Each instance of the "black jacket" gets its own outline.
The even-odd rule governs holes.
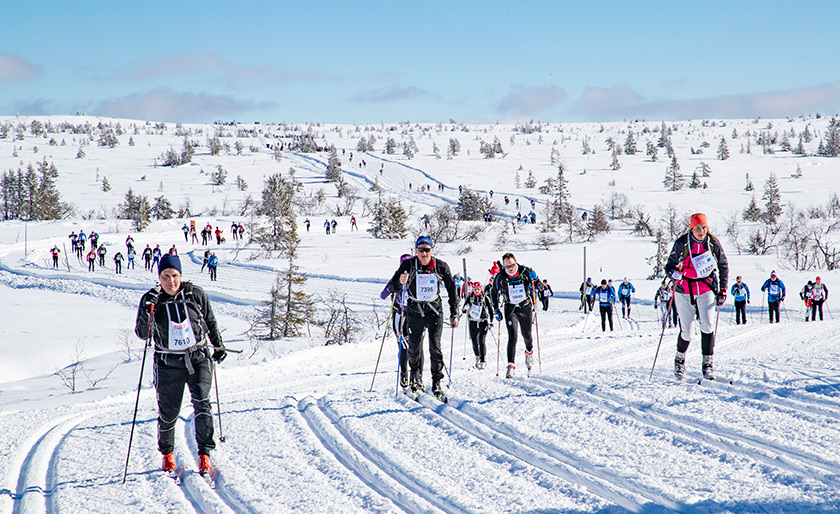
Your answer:
[[[442,314],[442,301],[439,295],[441,281],[445,287],[448,297],[450,318],[458,317],[458,300],[457,289],[452,276],[451,271],[447,263],[439,259],[433,258],[428,266],[422,266],[416,256],[404,261],[395,272],[388,284],[388,290],[392,293],[398,293],[402,291],[402,286],[400,282],[400,276],[404,273],[409,273],[409,278],[406,285],[407,295],[407,316],[417,315],[422,316],[429,314]],[[415,300],[416,294],[416,277],[417,273],[434,273],[437,277],[438,294],[435,299],[429,302],[422,302]]]
[[[690,241],[701,246],[705,251],[710,249],[716,261],[717,271],[713,271],[711,275],[705,279],[695,280],[681,280],[677,282],[676,287],[677,292],[689,294],[686,288],[688,283],[699,282],[704,284],[715,293],[727,290],[728,280],[728,262],[720,242],[716,237],[709,234],[703,241],[699,241],[689,232],[677,238],[673,246],[665,267],[665,275],[670,278],[673,272],[679,270],[685,275],[685,267],[690,265],[689,252],[686,243]],[[696,285],[692,285],[691,289],[694,294],[701,294],[703,290],[698,290]]]
[[[522,302],[522,305],[528,305],[532,303],[532,298],[538,297],[543,289],[543,285],[541,281],[533,270],[523,265],[518,264],[518,272],[516,276],[510,277],[504,268],[495,276],[493,281],[492,298],[494,309],[500,309],[500,303],[509,303],[508,292],[508,285],[512,284],[516,285],[520,283],[524,284],[527,300]]]
[[[159,352],[170,352],[168,344],[169,332],[169,320],[180,322],[184,320],[184,305],[189,315],[190,323],[194,331],[198,343],[197,347],[203,347],[207,338],[214,348],[223,348],[223,341],[207,295],[203,289],[188,282],[183,282],[180,290],[174,297],[161,290],[155,305],[152,327],[155,350]],[[146,339],[149,334],[149,315],[146,304],[147,298],[154,295],[154,289],[143,295],[138,308],[135,329],[135,334],[142,339]]]

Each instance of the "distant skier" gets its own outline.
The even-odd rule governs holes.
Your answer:
[[[746,304],[748,304],[750,299],[750,292],[748,286],[742,281],[742,277],[740,275],[736,277],[736,282],[732,286],[730,292],[734,300],[736,315],[736,325],[745,324],[747,323],[746,310]]]
[[[786,290],[784,283],[778,277],[774,269],[769,277],[764,283],[761,288],[762,292],[767,292],[769,322],[773,324],[775,315],[775,322],[779,324],[780,318],[780,303],[784,301]]]
[[[332,219],[330,223],[332,232],[334,235],[337,231],[337,226],[338,224],[336,220],[334,219]]]
[[[813,321],[816,321],[816,315],[818,309],[819,311],[820,321],[823,321],[823,305],[828,296],[828,288],[821,282],[821,277],[817,276],[814,283],[811,293],[811,317]]]
[[[592,281],[592,277],[587,277],[585,281],[581,284],[580,288],[581,298],[581,303],[578,310],[584,310],[585,314],[592,311],[594,304],[594,300],[591,296],[592,290],[597,287]]]
[[[805,320],[806,322],[810,321],[810,313],[812,305],[811,293],[815,284],[809,279],[800,292],[800,297],[803,301],[805,306]]]
[[[613,306],[615,302],[615,292],[608,284],[607,279],[602,279],[600,286],[592,290],[590,295],[593,300],[597,300],[599,304],[601,319],[602,331],[606,332],[606,327],[607,321],[609,321],[610,331],[613,331]]]
[[[185,385],[189,388],[194,411],[193,421],[197,449],[199,456],[199,472],[205,474],[213,471],[208,452],[216,447],[213,438],[213,418],[210,400],[213,371],[211,359],[219,363],[225,359],[226,353],[218,325],[206,293],[199,287],[182,280],[179,256],[166,255],[161,258],[157,272],[160,284],[143,295],[137,310],[135,333],[141,339],[152,338],[154,346],[154,382],[159,412],[157,426],[158,448],[163,457],[163,471],[174,472],[178,467],[174,457],[175,426],[180,414]],[[153,317],[150,324],[150,308],[154,308]]]
[[[107,250],[104,244],[100,245],[97,251],[99,258],[99,265],[102,267],[106,266],[105,265],[105,257],[107,253]],[[92,251],[94,249],[93,244],[91,244]]]
[[[135,269],[135,264],[136,252],[133,246],[128,248],[127,253],[127,264],[126,268],[129,269]]]
[[[86,258],[87,258],[89,269],[91,272],[95,271],[95,265],[97,256],[95,250],[91,249],[87,254]]]
[[[133,248],[134,244],[134,240],[130,234],[126,238],[125,243],[127,251]]]
[[[553,296],[553,291],[549,284],[547,279],[543,279],[543,286],[540,292],[540,299],[543,306],[543,311],[547,311],[549,306],[549,298]]]
[[[663,327],[671,328],[677,325],[677,314],[676,309],[671,300],[673,292],[666,280],[663,280],[654,297],[654,308],[660,310],[660,317]]]
[[[144,261],[146,270],[151,270],[151,263],[153,256],[153,252],[148,243],[146,247],[143,251],[142,256]]]
[[[311,223],[308,217],[304,220],[304,225],[307,233],[308,232],[310,231],[310,225]]]
[[[223,242],[223,238],[222,235],[223,231],[217,226],[215,230],[216,242],[217,240],[217,245],[219,245]]]
[[[181,229],[183,233],[185,238],[185,242],[189,242],[189,226],[185,223],[182,227]]]
[[[355,217],[356,216],[351,216],[351,231],[355,230],[358,231],[357,221]]]
[[[725,303],[728,280],[728,262],[719,239],[712,235],[708,230],[706,214],[696,213],[690,217],[690,231],[677,239],[674,244],[665,268],[665,273],[675,280],[675,303],[677,308],[681,330],[678,336],[674,368],[675,376],[682,381],[685,375],[685,353],[690,343],[695,314],[695,310],[699,314],[702,350],[702,370],[704,378],[714,381],[713,360],[715,341],[715,309]]]
[[[53,267],[57,269],[58,269],[59,265],[59,255],[61,251],[57,246],[58,245],[54,245],[50,251],[52,256]]]
[[[171,255],[178,255],[178,252],[176,246],[173,244],[171,248],[169,249],[168,254]]]
[[[628,280],[625,276],[618,289],[618,298],[622,306],[622,318],[628,318],[631,316],[631,295],[636,292],[634,286]]]
[[[520,331],[525,345],[525,363],[529,372],[532,368],[533,362],[532,326],[533,322],[533,302],[539,294],[542,284],[535,271],[525,266],[518,264],[514,255],[509,252],[502,256],[501,269],[494,278],[494,286],[491,294],[496,319],[501,322],[503,312],[508,334],[507,351],[507,367],[506,378],[513,378],[515,371],[515,360],[518,335]]]
[[[490,300],[481,287],[481,283],[476,281],[470,284],[470,291],[464,303],[463,312],[467,314],[469,334],[475,357],[475,365],[476,369],[483,370],[486,366],[486,345],[485,341],[487,333],[492,327],[492,305]]]
[[[217,269],[219,261],[218,257],[216,256],[215,252],[212,252],[209,258],[207,263],[211,282],[217,280]]]
[[[152,261],[150,271],[154,272],[160,261],[162,257],[162,252],[158,243],[152,251]]]
[[[325,220],[324,224],[325,232],[326,230],[326,235],[330,235],[331,225],[329,220]]]
[[[115,273],[117,274],[121,274],[122,272],[122,262],[124,258],[121,252],[117,251],[118,252],[114,255],[113,260],[115,264]]]
[[[203,260],[201,268],[201,270],[199,271],[203,272],[205,267],[208,265],[210,256],[212,252],[208,249],[206,249],[203,255]]]

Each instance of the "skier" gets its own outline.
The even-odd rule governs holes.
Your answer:
[[[54,245],[52,249],[50,251],[52,256],[53,266],[54,268],[58,269],[59,265],[59,255],[61,251],[62,250],[58,249],[57,245]]]
[[[153,252],[148,243],[146,247],[143,251],[142,256],[144,260],[145,264],[145,270],[151,270],[151,264]]]
[[[622,318],[628,318],[631,316],[631,293],[635,293],[636,291],[633,285],[628,280],[625,276],[622,283],[618,289],[618,296],[619,300],[622,305]]]
[[[508,335],[507,350],[507,367],[506,378],[513,378],[515,371],[515,361],[518,333],[520,330],[525,344],[525,363],[529,373],[533,365],[532,344],[532,335],[533,303],[542,287],[542,283],[533,270],[525,266],[518,264],[514,255],[509,252],[503,255],[500,270],[494,278],[494,284],[492,295],[495,316],[498,321],[502,321],[502,311],[506,322]]]
[[[206,227],[202,229],[201,233],[202,241],[201,245],[207,245],[208,240],[210,236],[210,232]]]
[[[75,250],[78,238],[78,235],[74,232],[76,231],[71,231],[71,234],[67,237],[70,239],[71,243],[71,249]]]
[[[553,291],[548,283],[548,279],[543,279],[543,286],[540,292],[540,299],[542,303],[543,307],[543,311],[547,311],[549,303],[549,297],[553,297]]]
[[[152,251],[152,261],[150,271],[154,272],[155,269],[158,265],[162,257],[162,252],[158,243],[156,246]]]
[[[520,204],[519,200],[517,197],[515,200],[515,206],[517,210],[519,210]]]
[[[609,320],[610,331],[613,331],[613,320],[612,316],[613,312],[613,305],[615,302],[615,293],[611,286],[609,286],[606,279],[602,279],[601,285],[593,290],[590,296],[595,300],[596,298],[599,302],[602,326],[602,331],[606,332],[606,322]]]
[[[337,221],[334,219],[332,219],[331,223],[330,221],[331,226],[331,230],[333,234],[337,232]]]
[[[356,216],[351,216],[351,231],[355,230],[358,231],[357,221],[355,217]]]
[[[238,227],[238,231],[239,239],[242,240],[243,238],[245,229],[243,224],[239,224]]]
[[[681,329],[677,341],[674,369],[675,376],[682,381],[685,374],[685,354],[690,343],[695,312],[699,313],[702,350],[702,367],[703,377],[714,381],[713,358],[715,341],[714,310],[725,302],[728,279],[728,262],[719,239],[708,231],[706,214],[696,213],[690,217],[690,231],[677,239],[674,244],[665,268],[665,274],[675,279],[674,292],[675,296],[674,301],[677,309]]]
[[[664,329],[667,322],[667,327],[671,328],[676,325],[676,310],[673,306],[671,300],[672,292],[667,282],[663,279],[661,286],[658,288],[654,298],[654,308],[660,310],[661,320]],[[668,309],[670,304],[672,308]]]
[[[99,246],[97,252],[99,256],[99,265],[102,267],[106,266],[105,265],[105,257],[107,253],[107,250],[104,244]],[[91,249],[93,250],[94,248],[93,241],[91,241]]]
[[[216,281],[217,268],[218,264],[218,258],[215,253],[216,252],[211,252],[210,256],[207,263],[211,281]]]
[[[325,227],[326,235],[330,235],[330,231],[331,225],[329,221],[330,220],[325,220],[324,227]]]
[[[761,288],[762,292],[767,291],[769,323],[773,323],[774,313],[775,315],[775,322],[779,324],[780,318],[780,303],[784,301],[786,290],[784,283],[779,279],[774,269],[769,277],[764,283]]]
[[[429,228],[430,218],[428,214],[426,213],[421,219],[424,223],[425,230]]]
[[[87,254],[86,258],[87,258],[88,263],[89,267],[89,271],[95,271],[96,254],[95,250],[91,249]]]
[[[135,264],[136,252],[133,247],[128,247],[127,254],[127,269],[133,269],[135,268]]]
[[[83,252],[86,248],[86,241],[87,237],[85,233],[81,230],[78,236],[78,241],[80,244]]]
[[[810,319],[810,314],[812,303],[811,293],[814,285],[813,281],[809,280],[807,282],[800,292],[800,297],[803,301],[805,305],[805,320],[807,323]]]
[[[217,246],[221,244],[223,240],[222,235],[223,231],[217,226],[215,230],[215,234],[217,243]]]
[[[208,265],[209,259],[212,252],[208,249],[206,249],[203,255],[203,261],[200,272],[203,272],[205,267]]]
[[[304,224],[307,232],[309,232],[310,228],[310,223],[311,223],[308,217],[304,220]]]
[[[141,340],[152,336],[154,343],[154,381],[158,406],[158,448],[163,456],[163,471],[174,472],[177,468],[174,456],[175,425],[180,413],[185,384],[189,387],[194,413],[195,436],[199,455],[199,472],[205,474],[213,471],[209,458],[209,451],[215,448],[210,392],[213,374],[211,359],[219,363],[227,357],[220,331],[207,296],[203,289],[188,282],[182,282],[181,263],[178,256],[166,255],[160,260],[158,271],[160,284],[143,295],[137,310],[135,333]],[[149,332],[150,325],[149,312],[152,307],[154,328]]]
[[[583,309],[585,313],[591,312],[594,305],[594,300],[591,296],[592,290],[596,287],[592,280],[591,276],[586,279],[580,286],[581,298],[581,304],[579,310]]]
[[[747,319],[745,310],[746,304],[749,304],[750,294],[748,286],[742,282],[742,278],[740,275],[736,277],[736,283],[732,285],[730,293],[733,297],[736,311],[736,325],[745,324],[747,323]]]
[[[171,255],[178,255],[177,249],[175,245],[173,244],[171,248],[169,249],[168,254]]]
[[[506,194],[504,197],[504,201],[506,206],[509,205],[510,201],[508,196]]]
[[[90,242],[91,248],[93,250],[97,249],[99,236],[95,231],[91,231],[89,234],[88,238]]]
[[[490,199],[492,200],[494,193],[495,192],[491,189],[489,192]]]
[[[114,256],[113,258],[115,265],[115,273],[117,274],[121,274],[122,270],[122,262],[124,258],[121,252],[118,251]]]
[[[181,229],[183,232],[185,238],[185,242],[189,242],[189,227],[185,222]]]
[[[190,230],[190,234],[191,244],[195,245],[198,241],[198,238],[196,230],[194,225],[191,225]]]
[[[125,241],[125,246],[126,244],[127,251],[133,248],[134,244],[134,240],[131,235],[128,235]]]
[[[399,372],[400,376],[399,381],[400,387],[405,390],[409,387],[408,368],[408,339],[404,335],[404,322],[402,290],[399,290],[392,299],[393,308],[391,318],[391,323],[398,345],[402,344],[398,351],[399,363]],[[380,296],[383,300],[392,294],[387,283]],[[400,258],[400,264],[411,258],[411,254],[403,254]]]
[[[231,231],[233,240],[236,240],[238,236],[238,225],[234,220],[231,225]]]
[[[422,344],[424,332],[428,332],[432,382],[432,392],[439,397],[443,396],[441,381],[443,377],[443,356],[440,343],[443,326],[443,307],[439,292],[442,281],[447,291],[451,326],[455,328],[458,324],[458,307],[457,294],[449,265],[441,260],[433,258],[434,245],[430,236],[420,236],[415,243],[415,256],[402,262],[390,280],[388,286],[391,293],[400,292],[406,285],[407,299],[404,327],[408,340],[410,379],[409,385],[415,394],[424,390],[422,373],[423,369],[423,355]]]
[[[828,296],[828,288],[821,282],[821,277],[817,276],[815,280],[811,294],[811,320],[816,321],[817,310],[819,309],[820,321],[823,321],[823,305]]]
[[[484,292],[480,283],[477,281],[470,284],[470,292],[466,297],[463,310],[468,316],[468,325],[470,338],[476,359],[475,364],[476,369],[481,370],[485,369],[486,365],[486,347],[485,340],[488,331],[492,329],[492,305],[489,298]]]

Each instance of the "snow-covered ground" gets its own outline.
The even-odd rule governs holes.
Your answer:
[[[646,280],[655,246],[619,220],[597,241],[558,244],[548,251],[537,248],[538,226],[521,226],[506,247],[550,282],[556,295],[538,321],[540,363],[530,376],[504,380],[494,327],[486,371],[476,371],[461,328],[443,333],[443,349],[451,380],[449,405],[423,395],[418,403],[396,393],[396,341],[387,334],[378,371],[374,374],[384,330],[373,321],[390,307],[378,295],[410,241],[373,239],[366,231],[371,216],[357,203],[360,232],[349,232],[349,216],[339,217],[339,232],[328,237],[320,226],[334,215],[313,203],[301,217],[300,262],[311,294],[344,293],[365,324],[358,343],[323,347],[316,328],[308,336],[255,347],[244,333],[284,262],[231,240],[209,246],[222,258],[217,283],[200,271],[203,246],[185,243],[179,227],[192,219],[228,230],[232,221],[251,222],[236,212],[248,194],[258,200],[264,177],[293,168],[306,196],[324,188],[328,206],[343,203],[323,178],[327,155],[284,152],[279,163],[265,146],[268,136],[241,137],[245,152],[211,156],[200,147],[192,163],[175,169],[154,167],[154,157],[182,142],[172,125],[160,134],[138,121],[114,149],[86,145],[84,159],[76,159],[80,138],[69,133],[0,140],[1,171],[44,160],[57,163],[62,200],[75,204],[78,217],[54,222],[0,222],[0,333],[0,512],[363,512],[517,512],[814,512],[840,509],[840,372],[836,334],[840,328],[840,303],[830,294],[824,323],[806,323],[796,292],[818,273],[834,292],[837,272],[795,271],[777,256],[739,254],[725,236],[724,216],[746,206],[745,173],[755,183],[758,200],[771,171],[779,178],[783,202],[805,207],[825,204],[839,185],[840,160],[778,152],[764,155],[753,140],[750,154],[739,152],[746,133],[764,129],[825,132],[826,119],[728,120],[711,128],[698,121],[674,123],[673,145],[686,176],[703,160],[713,167],[707,189],[666,192],[661,184],[669,161],[661,148],[658,163],[644,156],[644,140],[659,137],[653,131],[639,139],[640,154],[619,156],[623,168],[613,172],[604,140],[611,135],[622,145],[628,129],[657,128],[660,123],[553,124],[534,134],[515,133],[513,126],[395,125],[391,127],[312,126],[318,140],[338,145],[348,180],[361,197],[375,198],[368,189],[374,180],[411,210],[412,240],[424,212],[457,202],[458,185],[496,193],[493,200],[502,218],[517,214],[513,201],[535,198],[540,219],[547,199],[535,189],[515,188],[515,173],[523,183],[530,169],[539,184],[557,171],[548,161],[554,141],[564,163],[573,204],[587,210],[616,191],[658,218],[670,202],[681,212],[706,211],[729,256],[731,279],[741,274],[753,293],[747,326],[734,325],[731,299],[720,313],[715,364],[722,381],[700,384],[699,335],[688,350],[688,380],[676,383],[672,374],[676,329],[666,329],[652,379],[648,379],[661,334],[652,300],[659,282]],[[213,490],[198,475],[190,405],[186,401],[176,437],[176,458],[188,469],[180,486],[161,473],[156,443],[156,408],[149,361],[145,367],[127,483],[122,482],[143,346],[133,335],[136,304],[157,277],[139,267],[116,276],[110,258],[130,233],[139,248],[178,245],[185,276],[208,291],[228,346],[245,350],[217,367],[223,441],[211,457],[221,473]],[[615,332],[602,332],[599,321],[578,311],[585,245],[587,276],[631,280],[638,291],[630,319],[617,319]],[[129,188],[150,198],[165,195],[176,208],[189,199],[192,218],[156,221],[140,234],[109,214]],[[477,240],[437,245],[436,257],[484,282],[491,262],[500,257],[497,223]],[[90,272],[73,256],[52,270],[48,249],[65,243],[71,230],[96,230],[110,250],[106,268]],[[760,287],[772,268],[778,270],[790,293],[779,325],[766,324]],[[381,153],[385,138],[415,139],[420,151],[414,159]],[[490,160],[478,154],[478,138],[490,142],[497,136],[508,155]],[[383,137],[372,154],[354,150],[360,135]],[[221,164],[228,170],[228,185],[211,186],[207,174]],[[75,392],[55,372],[77,363]],[[714,157],[720,135],[726,137],[733,157],[723,162]],[[185,126],[202,145],[214,126]],[[446,160],[449,138],[461,141],[462,154]],[[100,120],[77,117],[49,117],[53,124]],[[250,185],[244,192],[232,185],[237,174]],[[596,153],[582,156],[582,140],[587,139]],[[307,214],[314,224],[309,234],[301,228]],[[32,119],[0,118],[26,127]],[[711,143],[703,155],[691,155],[705,141]],[[132,120],[102,120],[130,128]],[[442,160],[432,155],[432,141],[441,149]],[[107,177],[112,190],[102,192],[101,177]],[[813,154],[819,137],[806,147]],[[800,166],[802,178],[789,177]]]

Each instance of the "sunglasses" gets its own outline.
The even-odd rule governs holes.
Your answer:
[[[428,247],[420,247],[416,248],[416,250],[421,253],[430,253],[432,250],[432,248]]]
[[[508,265],[504,265],[505,269],[515,269],[517,265],[515,262],[514,264]]]

